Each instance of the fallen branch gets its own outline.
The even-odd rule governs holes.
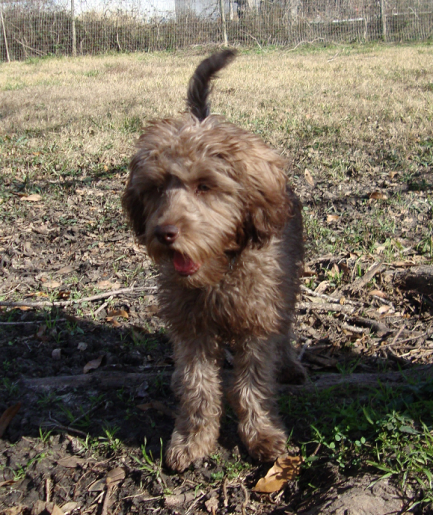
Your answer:
[[[371,329],[376,332],[378,336],[382,336],[392,331],[388,326],[377,321],[358,316],[354,316],[352,317],[348,317],[349,319],[357,324]]]
[[[433,376],[433,365],[424,365],[401,371],[378,373],[357,373],[345,375],[335,373],[331,374],[324,374],[318,377],[312,377],[310,382],[303,385],[279,385],[279,393],[291,393],[298,394],[335,387],[340,387],[355,386],[361,388],[375,388],[380,385],[384,385],[395,387],[400,387],[407,386],[408,379],[410,381],[432,380]]]
[[[301,284],[301,291],[305,293],[306,296],[311,296],[320,298],[328,300],[332,303],[343,305],[362,306],[364,305],[360,302],[352,301],[347,299],[343,296],[339,297],[333,297],[325,294],[319,293],[308,288]]]
[[[362,289],[367,283],[371,281],[373,277],[384,269],[384,266],[382,262],[378,262],[373,265],[363,276],[355,281],[350,288],[352,292],[356,292]]]
[[[307,309],[315,311],[324,312],[341,312],[347,314],[352,314],[356,311],[355,307],[348,306],[335,303],[318,303],[298,302],[297,305],[298,309]]]
[[[125,293],[151,291],[155,291],[158,287],[145,287],[137,288],[131,287],[107,292],[88,297],[66,301],[46,301],[38,302],[16,301],[18,302],[1,301],[0,306],[9,307],[28,307],[35,308],[51,306],[58,307],[63,307],[85,302],[92,302],[98,300],[104,299],[111,296],[117,296]]]
[[[401,371],[378,373],[359,373],[344,375],[335,373],[312,376],[309,382],[303,385],[279,385],[280,393],[286,392],[297,394],[334,387],[356,386],[362,388],[376,387],[380,384],[386,384],[390,386],[402,386],[407,385],[407,380],[425,380],[433,378],[433,365],[424,365]],[[67,388],[87,387],[90,385],[94,385],[101,389],[107,389],[136,386],[145,381],[151,380],[161,376],[169,380],[173,370],[165,370],[158,372],[153,371],[141,373],[105,372],[96,372],[92,374],[83,374],[71,376],[62,376],[39,378],[26,378],[19,381],[19,386],[38,391],[61,390]],[[225,371],[223,375],[224,383],[229,384],[233,371]]]
[[[57,376],[38,378],[24,378],[19,381],[19,386],[38,391],[60,390],[72,387],[87,387],[91,385],[97,385],[100,389],[120,388],[127,385],[132,386],[137,385],[146,380],[152,379],[163,376],[168,378],[172,373],[165,371],[142,373],[102,372],[88,374],[84,374],[65,376]]]

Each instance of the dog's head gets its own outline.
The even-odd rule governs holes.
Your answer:
[[[138,151],[131,161],[129,178],[123,197],[123,205],[138,240],[147,246],[149,254],[162,269],[164,275],[193,287],[217,284],[228,270],[232,261],[247,247],[258,247],[266,245],[270,239],[280,234],[291,213],[291,206],[286,191],[285,161],[259,138],[217,116],[207,116],[201,118],[191,110],[180,117],[156,121],[148,125],[138,142]]]

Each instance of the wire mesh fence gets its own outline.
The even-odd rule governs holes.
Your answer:
[[[423,40],[433,37],[433,0],[0,0],[0,60],[21,60],[36,56],[55,55],[80,55],[104,53],[112,51],[125,52],[177,49],[195,45],[223,44],[238,45],[274,45],[295,46],[304,42],[345,42],[378,40],[397,41]]]

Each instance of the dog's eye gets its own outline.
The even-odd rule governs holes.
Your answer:
[[[210,191],[211,188],[206,184],[205,183],[201,183],[197,185],[196,189],[196,193],[200,193]]]

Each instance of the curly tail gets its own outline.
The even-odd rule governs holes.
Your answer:
[[[189,111],[200,121],[204,120],[210,113],[210,106],[208,102],[208,98],[210,91],[211,80],[216,76],[217,72],[224,68],[236,57],[236,50],[225,50],[214,54],[200,63],[189,82],[187,96],[187,106]]]

